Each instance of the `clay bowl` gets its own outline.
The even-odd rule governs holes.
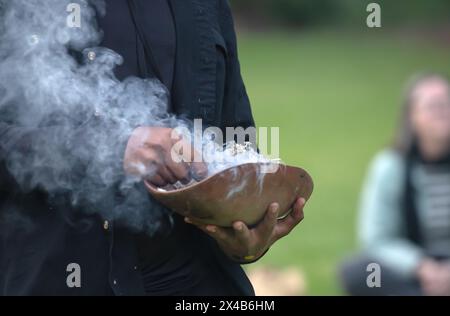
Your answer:
[[[183,216],[188,216],[201,223],[210,224],[226,227],[230,227],[234,221],[240,220],[251,226],[257,224],[264,216],[269,205],[273,202],[278,202],[280,206],[280,217],[286,216],[297,198],[302,197],[308,200],[313,190],[313,181],[309,174],[304,170],[300,168],[279,164],[276,172],[266,174],[268,164],[258,163],[248,163],[227,169],[190,186],[169,191],[162,191],[146,181],[145,185],[151,195],[162,204]]]

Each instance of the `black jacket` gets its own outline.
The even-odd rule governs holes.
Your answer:
[[[210,237],[193,227],[186,225],[179,216],[173,215],[173,227],[149,238],[132,231],[118,221],[107,218],[107,213],[90,212],[88,205],[79,205],[75,210],[65,197],[36,190],[25,192],[20,188],[5,164],[6,157],[15,151],[28,150],[30,155],[39,154],[27,140],[30,133],[34,137],[46,137],[46,129],[29,131],[0,117],[0,214],[0,294],[7,295],[53,294],[68,295],[140,295],[146,293],[184,295],[253,295],[253,289],[241,267],[226,257],[214,241]],[[241,76],[237,54],[236,39],[229,4],[224,0],[170,0],[176,31],[176,52],[175,71],[171,93],[173,111],[178,115],[189,119],[202,118],[204,123],[224,128],[228,126],[241,126],[245,128],[254,124],[247,95]],[[150,280],[154,288],[144,290],[140,262],[136,249],[137,239],[146,238],[150,249],[146,255],[154,258],[155,280]],[[70,272],[65,270],[70,263],[77,263],[81,268],[81,287],[69,288],[65,282]],[[82,134],[76,134],[78,144],[83,145]],[[130,29],[130,34],[135,34],[136,29]],[[135,47],[122,47],[125,51]],[[120,21],[116,27],[124,27]],[[103,124],[99,118],[95,124]]]

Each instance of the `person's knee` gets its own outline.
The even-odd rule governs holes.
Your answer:
[[[350,295],[368,295],[368,287],[366,282],[367,278],[367,267],[372,261],[368,256],[364,255],[356,255],[345,260],[340,264],[338,273],[340,282],[345,292]]]
[[[341,285],[346,293],[350,295],[359,296],[401,295],[423,295],[419,284],[416,279],[404,276],[388,266],[378,263],[378,261],[365,254],[360,254],[344,260],[339,267],[339,277]],[[370,266],[372,263],[377,263],[379,267],[378,276],[378,280]]]

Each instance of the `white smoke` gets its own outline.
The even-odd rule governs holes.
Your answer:
[[[132,179],[123,175],[122,160],[126,142],[132,131],[139,125],[156,126],[173,126],[183,124],[167,113],[167,91],[158,81],[129,78],[121,82],[114,76],[113,69],[122,62],[122,57],[109,49],[98,47],[102,37],[96,26],[96,14],[104,13],[105,5],[103,1],[78,1],[81,5],[81,28],[71,28],[66,25],[68,0],[0,0],[0,124],[1,129],[0,148],[8,170],[23,190],[27,191],[39,188],[51,194],[65,193],[74,205],[80,204],[89,205],[92,211],[108,212],[107,216],[122,220],[137,230],[152,230],[158,218],[157,206],[137,184],[140,179]],[[77,61],[71,51],[79,51],[84,60]]]

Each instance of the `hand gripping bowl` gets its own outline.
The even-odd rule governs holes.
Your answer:
[[[279,217],[286,216],[297,199],[302,197],[308,200],[313,190],[313,181],[309,174],[304,170],[300,168],[280,164],[274,173],[264,173],[267,164],[261,163],[248,163],[229,168],[187,187],[167,191],[158,189],[148,182],[144,182],[151,195],[162,204],[183,216],[188,216],[201,223],[210,224],[226,227],[230,227],[234,221],[240,220],[251,226],[257,224],[264,216],[269,205],[273,202],[278,202],[280,206]]]

